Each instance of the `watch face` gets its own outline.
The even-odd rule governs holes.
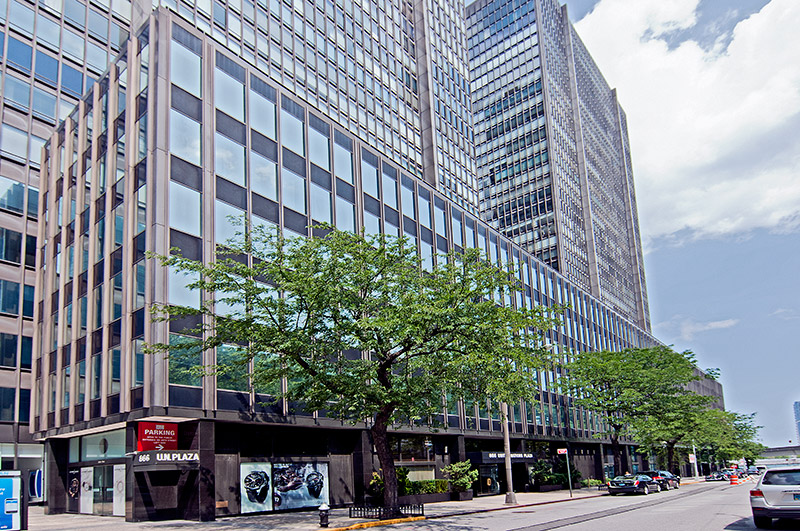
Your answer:
[[[243,481],[247,496],[250,501],[256,503],[264,503],[269,492],[269,477],[265,471],[254,471],[246,475]]]

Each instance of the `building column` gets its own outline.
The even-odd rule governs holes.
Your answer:
[[[199,521],[211,521],[215,520],[216,505],[215,488],[215,422],[201,419],[198,423],[197,436],[197,446],[199,457],[198,500],[199,507],[198,509]]]
[[[61,514],[66,512],[67,506],[67,487],[69,447],[69,439],[57,439],[51,438],[46,441],[45,446],[45,480],[47,501],[45,507],[45,514]]]
[[[595,456],[595,474],[598,479],[604,479],[605,455],[605,445],[601,443],[598,446]]]
[[[373,466],[372,449],[372,445],[368,430],[360,430],[360,434],[356,441],[353,451],[353,466],[354,500],[357,502],[364,502],[365,498],[366,490],[372,477]]]

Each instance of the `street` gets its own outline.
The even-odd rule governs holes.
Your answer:
[[[748,493],[752,484],[738,485],[700,483],[696,485],[687,485],[678,490],[651,494],[647,496],[637,495],[593,498],[570,503],[560,503],[549,505],[438,519],[393,526],[393,529],[404,530],[460,531],[471,530],[504,531],[539,531],[554,529],[562,529],[572,531],[627,531],[647,529],[652,530],[749,530],[756,529],[752,521]],[[800,521],[776,521],[775,529],[800,530]]]

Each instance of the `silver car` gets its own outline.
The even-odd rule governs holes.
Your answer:
[[[800,467],[770,468],[761,476],[754,489],[750,491],[750,500],[755,526],[761,529],[771,528],[773,518],[800,518]]]

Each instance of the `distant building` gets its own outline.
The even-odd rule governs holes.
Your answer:
[[[651,330],[626,116],[617,99],[617,93],[607,83],[567,17],[566,7],[553,0],[477,0],[466,7],[476,158],[481,215],[504,235],[645,330]]]
[[[797,437],[796,442],[800,443],[800,401],[794,401],[794,418]]]

